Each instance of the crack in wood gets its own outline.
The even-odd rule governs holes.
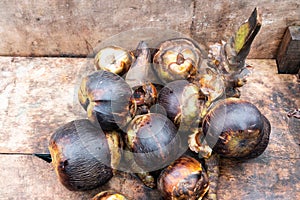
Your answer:
[[[194,38],[196,29],[195,21],[196,17],[196,6],[197,8],[196,0],[192,0],[193,9],[192,12],[193,12],[192,17],[190,28],[190,34],[192,38]]]

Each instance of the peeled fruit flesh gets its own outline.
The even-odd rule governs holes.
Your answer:
[[[185,38],[176,38],[165,41],[160,44],[158,52],[154,55],[153,62],[154,63],[153,68],[159,78],[161,82],[166,83],[171,82],[177,80],[189,80],[189,81],[194,79],[197,71],[198,66],[201,60],[203,55],[199,48],[192,40]]]
[[[125,74],[129,69],[134,60],[134,54],[120,47],[114,46],[110,46],[104,48],[99,51],[95,57],[95,65],[97,70],[102,70],[109,71],[116,74],[121,75]]]
[[[128,200],[125,196],[121,194],[114,191],[105,191],[101,192],[94,196],[92,200]]]

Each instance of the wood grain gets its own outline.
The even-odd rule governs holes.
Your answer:
[[[36,58],[0,57],[1,70],[0,77],[0,111],[0,178],[5,184],[0,189],[1,199],[88,199],[101,190],[113,188],[127,194],[133,199],[159,199],[158,191],[148,190],[133,176],[122,173],[117,175],[107,184],[101,188],[87,192],[71,192],[65,189],[58,181],[52,166],[31,155],[15,155],[26,153],[38,153],[47,152],[48,141],[51,133],[61,125],[71,120],[85,117],[85,114],[77,102],[76,88],[82,76],[94,70],[90,59],[66,58]],[[241,98],[246,99],[256,105],[270,121],[272,126],[272,131],[269,145],[265,152],[258,158],[243,162],[226,159],[221,160],[218,194],[220,200],[235,199],[300,199],[300,178],[299,174],[300,164],[300,149],[297,135],[286,115],[289,111],[300,107],[300,88],[295,75],[278,74],[275,60],[250,60],[246,62],[253,67],[253,72],[248,79],[248,83],[242,88],[242,94]]]
[[[22,2],[14,1],[0,1],[0,35],[1,39],[0,48],[0,55],[37,56],[61,56],[65,55],[72,56],[85,56],[92,52],[98,43],[114,35],[134,28],[157,27],[165,29],[172,29],[188,34],[193,14],[193,7],[192,0],[178,1],[169,0],[165,1],[153,0],[142,1],[120,0],[111,1],[99,0],[86,1],[82,0],[77,1],[67,0],[62,1],[58,0],[53,1],[49,0],[43,2],[26,0]]]
[[[257,7],[262,16],[262,27],[254,41],[248,58],[275,58],[279,46],[287,26],[300,24],[300,6],[299,2],[292,0],[276,1],[272,0],[252,1],[243,0],[241,1],[196,1],[196,8],[195,15],[193,36],[201,43],[208,44],[214,43],[215,41],[228,39],[249,16],[254,8]]]
[[[140,180],[130,174],[120,173],[116,175],[105,185],[96,189],[82,192],[76,192],[67,190],[63,185],[59,183],[52,165],[47,163],[36,157],[27,155],[0,155],[0,162],[2,163],[0,167],[1,171],[0,176],[0,180],[3,181],[4,185],[0,190],[1,194],[0,200],[9,199],[15,200],[28,199],[45,199],[49,200],[62,199],[80,199],[85,200],[90,199],[99,192],[110,189],[113,189],[122,193],[131,199],[155,199],[159,200],[161,197],[157,190],[151,190],[144,187]]]
[[[26,0],[21,2],[5,0],[0,2],[0,55],[13,56],[85,56],[91,53],[97,44],[118,33],[133,29],[149,27],[158,27],[165,30],[170,29],[181,32],[190,36],[206,46],[218,41],[226,39],[237,30],[238,26],[248,18],[255,6],[261,11],[263,20],[262,29],[254,42],[249,58],[275,58],[281,40],[287,27],[300,24],[300,2],[293,0],[285,0],[281,1],[269,0],[214,1],[206,0],[168,0],[164,1],[154,0],[135,1],[129,0],[99,1],[93,0],[88,2],[83,0],[74,1],[70,0],[59,1],[61,0],[32,1]],[[157,31],[156,35],[161,34]]]
[[[300,187],[299,183],[300,179],[298,172],[300,168],[300,150],[299,141],[294,136],[300,133],[294,133],[294,127],[289,126],[291,120],[286,116],[289,111],[300,107],[300,88],[295,75],[289,75],[277,74],[277,69],[274,60],[248,60],[248,63],[254,67],[253,73],[248,79],[248,83],[241,88],[242,94],[241,98],[249,101],[258,107],[262,114],[264,114],[270,121],[272,128],[269,145],[265,152],[257,158],[243,162],[226,159],[221,159],[219,186],[218,194],[220,199],[259,199],[263,200],[282,199],[300,199]]]
[[[282,73],[297,74],[300,69],[300,26],[291,26],[289,27],[288,27],[281,42],[276,59],[279,73]]]
[[[55,58],[56,59],[47,58],[24,58],[2,57],[0,63],[1,70],[0,77],[1,81],[0,86],[0,95],[1,103],[0,108],[1,112],[0,117],[0,141],[6,141],[0,143],[0,152],[9,153],[13,152],[32,153],[47,153],[48,139],[53,132],[60,126],[71,120],[85,117],[83,110],[78,106],[76,92],[81,79],[89,70],[93,71],[93,66],[89,64],[89,59]]]

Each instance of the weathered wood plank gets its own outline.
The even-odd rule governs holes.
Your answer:
[[[289,27],[288,27],[282,40],[278,51],[277,57],[276,59],[279,73],[296,74],[297,74],[300,69],[300,26],[291,26]]]
[[[178,1],[169,0],[167,1],[150,0],[144,1],[119,0],[111,1],[99,0],[86,1],[82,0],[76,1],[69,1],[51,0],[49,1],[0,1],[0,35],[1,39],[0,46],[0,55],[39,56],[47,55],[56,56],[66,55],[85,56],[90,53],[95,46],[100,42],[120,32],[129,30],[135,28],[154,27],[158,27],[166,29],[172,29],[188,34],[193,14],[193,7],[192,0]]]
[[[274,199],[300,199],[300,179],[299,175],[300,163],[300,147],[297,139],[294,137],[295,133],[289,132],[294,130],[293,127],[289,127],[289,119],[287,115],[288,112],[300,106],[300,88],[296,76],[290,75],[278,75],[276,66],[273,60],[248,60],[248,64],[254,66],[253,74],[248,78],[248,82],[242,89],[242,98],[248,100],[257,106],[261,111],[270,121],[272,128],[269,145],[265,152],[257,158],[244,162],[234,161],[227,159],[221,159],[219,187],[218,194],[221,199],[244,199],[248,200],[253,199],[269,200]]]
[[[71,120],[84,117],[84,112],[77,103],[75,91],[81,77],[94,69],[90,59],[60,58],[23,58],[1,57],[0,62],[1,69],[0,78],[0,102],[0,153],[20,153],[47,152],[48,141],[51,133],[61,125]],[[254,67],[253,74],[248,78],[248,82],[242,89],[242,98],[254,103],[271,122],[272,128],[270,143],[266,151],[260,157],[244,162],[239,162],[226,159],[222,159],[218,194],[220,199],[300,199],[299,177],[300,161],[300,149],[295,136],[290,133],[288,124],[289,120],[286,116],[287,112],[300,106],[300,88],[295,75],[277,74],[277,70],[275,60],[247,60],[247,63]],[[137,188],[141,195],[144,191],[144,187],[140,185],[138,180],[126,174],[116,176],[105,186],[89,192],[70,192],[58,183],[54,170],[50,165],[35,157],[22,155],[0,155],[0,179],[7,184],[0,189],[2,199],[60,199],[88,199],[99,191],[113,187],[124,193],[130,193],[126,188]],[[149,195],[156,195],[155,191],[145,191]]]
[[[243,0],[241,1],[196,1],[196,5],[194,25],[194,36],[196,40],[205,44],[210,44],[222,39],[225,40],[235,32],[238,28],[250,15],[253,9],[257,7],[259,12],[262,13],[262,27],[260,31],[253,42],[251,52],[250,50],[249,58],[275,58],[277,53],[278,47],[281,41],[287,26],[296,25],[300,23],[300,2],[292,0],[276,1],[264,0],[260,1],[256,0],[251,1]]]
[[[1,57],[0,64],[2,73],[0,74],[1,82],[0,88],[1,110],[0,117],[1,121],[0,140],[6,142],[0,144],[0,152],[5,152],[44,153],[51,133],[62,124],[77,118],[84,118],[85,114],[77,102],[76,90],[82,77],[93,70],[92,61],[88,59],[60,58],[23,58]],[[252,65],[255,67],[255,71],[248,81],[250,82],[243,87],[243,95],[247,98],[251,98],[262,110],[266,109],[271,115],[281,109],[282,115],[290,109],[293,109],[300,105],[299,100],[299,87],[295,76],[287,75],[276,75],[276,66],[273,61],[257,60],[250,60]],[[266,104],[271,101],[271,105],[267,108]],[[272,116],[271,119],[275,117],[279,120],[278,116]],[[269,99],[265,98],[267,94]]]
[[[89,59],[57,58],[23,58],[1,57],[0,62],[1,71],[0,76],[0,98],[1,102],[0,107],[1,112],[0,115],[0,152],[11,153],[11,152],[34,153],[43,153],[47,152],[48,140],[51,134],[60,126],[65,123],[74,119],[85,117],[83,110],[77,105],[76,86],[80,84],[81,77],[90,70],[93,70],[93,66],[89,64]]]
[[[68,191],[62,184],[59,184],[58,179],[51,164],[49,164],[34,156],[18,155],[0,155],[0,171],[1,169],[0,179],[4,184],[0,191],[1,195],[0,199],[10,199],[14,200],[29,199],[47,199],[51,200],[60,199],[64,199],[68,200],[75,199],[80,199],[85,200],[90,199],[99,192],[104,190],[113,189],[122,193],[131,199],[159,199],[160,195],[157,191],[148,189],[142,185],[142,184],[137,178],[130,175],[131,174],[120,173],[113,177],[108,183],[103,186],[93,190],[81,192]]]
[[[286,27],[300,24],[300,1],[290,0],[276,1],[272,0],[234,1],[186,0],[170,0],[164,1],[154,0],[134,1],[130,0],[100,1],[86,1],[82,0],[76,1],[21,1],[10,1],[6,0],[0,2],[0,55],[25,56],[60,56],[64,55],[85,56],[100,42],[114,35],[134,28],[157,27],[179,31],[192,37],[207,46],[222,39],[227,39],[250,14],[256,6],[262,12],[263,26],[253,45],[249,58],[275,58],[279,44],[282,39]]]

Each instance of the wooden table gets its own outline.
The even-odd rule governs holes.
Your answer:
[[[94,69],[91,60],[83,58],[58,58],[0,57],[1,72],[0,77],[0,164],[0,178],[2,185],[0,189],[0,199],[88,199],[101,190],[113,187],[134,199],[155,199],[157,195],[156,191],[151,191],[145,188],[133,176],[126,174],[121,174],[114,178],[103,187],[87,192],[71,192],[64,188],[58,181],[52,166],[38,158],[31,155],[33,153],[47,153],[48,140],[51,134],[60,126],[74,119],[84,118],[85,114],[77,102],[77,87],[82,77]],[[289,131],[287,112],[300,106],[300,91],[296,76],[292,75],[278,75],[275,60],[248,60],[248,64],[254,66],[253,74],[249,77],[248,82],[242,89],[242,98],[254,103],[270,121],[272,126],[272,131],[269,145],[265,152],[258,158],[243,162],[222,159],[221,164],[218,195],[220,199],[300,199],[300,147],[299,141],[300,135],[299,131],[295,133]],[[125,187],[136,187],[137,194],[129,194]]]

